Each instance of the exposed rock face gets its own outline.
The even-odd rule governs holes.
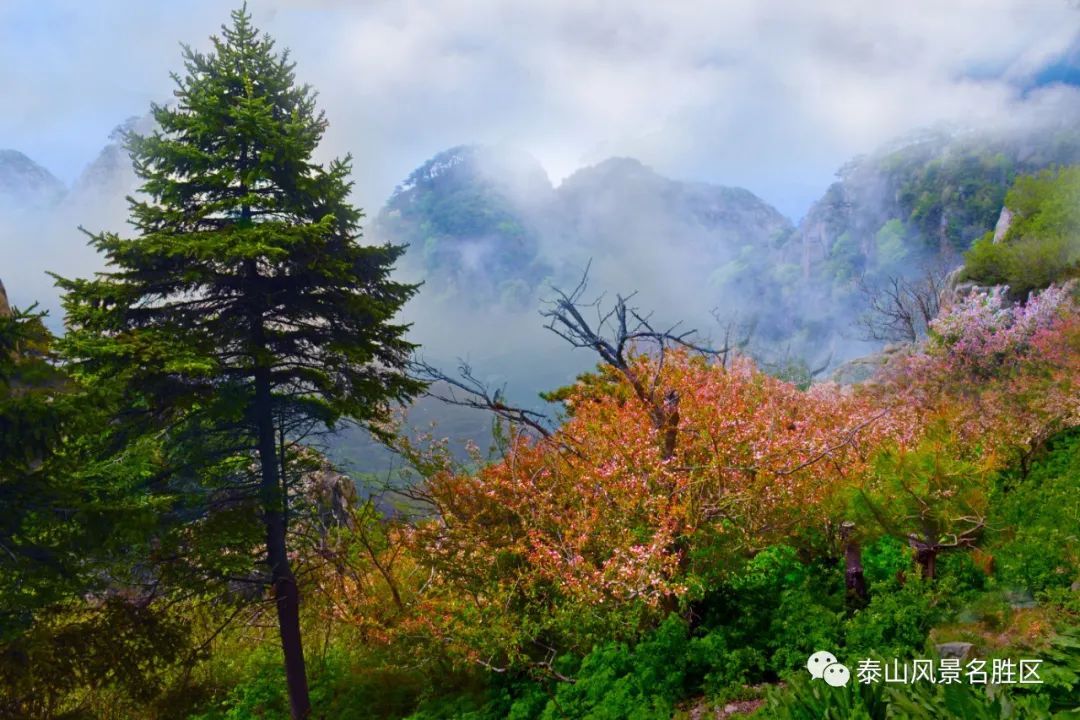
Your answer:
[[[1015,214],[1007,207],[1003,207],[994,228],[993,241],[995,244],[1003,241],[1011,226]]]
[[[963,642],[949,642],[936,645],[936,647],[939,657],[943,659],[957,659],[964,660],[969,658],[972,654],[974,647],[973,643]]]
[[[10,317],[12,313],[8,300],[5,288],[2,281],[0,281],[0,317]]]
[[[888,345],[880,352],[856,358],[840,364],[829,377],[830,381],[845,385],[852,385],[870,380],[883,368],[899,356],[909,351],[912,345],[898,343]]]
[[[326,462],[318,469],[305,473],[301,481],[302,493],[306,500],[313,504],[319,529],[323,534],[329,528],[351,526],[352,522],[351,510],[357,505],[358,497],[355,484],[351,478],[336,471]]]
[[[956,256],[991,228],[998,242],[1008,230],[1012,213],[1001,205],[1016,174],[1032,172],[1053,165],[1080,162],[1080,137],[1066,124],[1049,124],[1019,132],[966,132],[944,129],[925,132],[902,139],[872,154],[854,159],[838,171],[838,181],[812,206],[792,236],[785,261],[800,264],[804,281],[824,280],[840,271],[858,274],[889,264],[890,256],[904,261],[902,266],[916,267],[920,260],[940,256]]]

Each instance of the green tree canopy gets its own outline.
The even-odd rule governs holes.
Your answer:
[[[216,527],[213,517],[224,512],[257,517],[264,527],[262,559],[276,600],[293,716],[310,713],[298,616],[299,594],[288,553],[290,456],[299,440],[348,418],[372,426],[384,420],[392,404],[415,395],[421,386],[402,370],[413,347],[403,338],[407,328],[393,319],[416,287],[393,281],[391,271],[403,247],[363,245],[360,240],[360,212],[349,204],[351,158],[319,164],[312,158],[327,126],[310,87],[297,84],[289,56],[253,27],[248,12],[237,10],[207,54],[184,47],[185,74],[176,76],[175,103],[151,108],[158,129],[147,136],[130,135],[128,142],[143,195],[130,201],[133,238],[107,232],[90,236],[92,245],[105,256],[109,269],[92,280],[57,279],[64,291],[69,330],[63,344],[75,374],[84,382],[120,382],[125,408],[114,420],[138,432],[159,434],[171,473],[161,491],[183,497],[189,537]],[[225,531],[217,554],[244,559],[251,532]]]
[[[974,244],[965,257],[964,277],[983,284],[1008,284],[1013,297],[1024,298],[1031,292],[1080,275],[1080,165],[1044,170],[1036,174],[1018,177],[1005,198],[1005,205],[1014,215],[1006,235],[995,242],[993,233],[988,233]]]

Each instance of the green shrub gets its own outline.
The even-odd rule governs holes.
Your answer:
[[[895,583],[889,588],[881,587],[872,596],[869,604],[863,609],[855,611],[846,626],[846,647],[849,653],[866,655],[873,654],[901,658],[918,654],[923,648],[930,629],[941,614],[935,604],[933,590],[930,582],[913,577],[902,585]]]
[[[814,680],[806,673],[796,673],[786,686],[770,688],[766,694],[766,704],[754,717],[764,720],[888,720],[903,718],[907,720],[1034,720],[1049,719],[1054,706],[1051,697],[1036,690],[1018,689],[1011,686],[984,686],[961,683],[942,685],[927,683],[888,685],[882,682],[863,684],[853,679],[846,687],[834,688],[819,680]],[[1073,717],[1071,714],[1056,714],[1055,718]]]
[[[584,720],[669,720],[674,710],[675,702],[685,694],[688,658],[689,632],[685,623],[675,616],[671,616],[652,634],[631,649],[621,643],[607,644],[594,649],[582,660],[575,682],[560,684],[541,716],[544,720],[559,720],[567,718],[580,718]]]
[[[1015,694],[1006,687],[983,686],[966,684],[935,685],[927,683],[887,688],[888,717],[972,720],[1041,720],[1050,718],[1050,698],[1035,694]]]
[[[852,679],[847,686],[836,688],[814,679],[804,671],[795,673],[784,686],[767,689],[765,705],[754,717],[771,720],[883,720],[886,716],[885,686],[881,683],[861,684]]]
[[[1055,438],[1042,457],[1033,463],[1026,476],[1011,483],[1003,483],[992,504],[994,534],[990,548],[995,560],[997,582],[1006,587],[1025,588],[1034,593],[1068,586],[1080,577],[1080,507],[1077,503],[1077,489],[1080,485],[1080,431],[1075,430]]]
[[[330,647],[323,657],[309,658],[308,666],[311,698],[319,717],[332,718],[367,717],[398,718],[408,714],[429,686],[420,675],[397,670],[383,663],[377,656],[352,654],[342,647]],[[273,644],[261,646],[242,659],[242,681],[236,684],[225,698],[191,720],[248,720],[255,718],[266,720],[287,720],[290,716],[280,652]]]
[[[884,536],[863,547],[862,558],[865,578],[872,591],[879,586],[886,587],[894,585],[898,576],[909,569],[912,564],[913,557],[911,549],[899,540],[891,536]]]
[[[1007,283],[1014,298],[1025,298],[1031,291],[1077,276],[1080,271],[1080,165],[1054,170],[1045,170],[1035,175],[1018,177],[1004,202],[1015,214],[1007,235],[998,243],[993,242],[993,233],[988,233],[974,243],[965,256],[965,268],[961,277],[986,285]]]
[[[763,550],[724,583],[715,587],[695,608],[702,615],[701,625],[721,637],[735,676],[749,683],[772,679],[782,672],[802,665],[809,654],[821,648],[837,646],[842,636],[842,621],[844,613],[844,589],[842,568],[837,564],[824,565],[801,563],[793,547],[775,546]],[[709,686],[714,687],[719,675],[715,675]],[[709,641],[719,646],[721,639]]]

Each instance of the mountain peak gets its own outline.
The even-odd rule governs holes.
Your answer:
[[[62,182],[46,169],[21,152],[13,149],[0,149],[0,204],[10,204],[17,207],[34,207],[55,202],[61,198],[66,191]]]
[[[508,194],[515,195],[540,191],[551,192],[551,183],[539,162],[530,154],[514,147],[466,144],[453,147],[438,153],[412,172],[396,189],[388,202],[388,206],[395,206],[410,196],[418,189],[445,183],[478,183],[497,188]]]

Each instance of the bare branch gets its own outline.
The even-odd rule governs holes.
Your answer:
[[[859,282],[860,293],[864,298],[868,309],[858,320],[864,339],[877,341],[914,343],[926,336],[931,321],[938,315],[942,292],[946,287],[947,268],[940,264],[925,267],[921,275],[913,280],[891,275],[880,284],[875,285],[862,278]]]
[[[552,433],[547,416],[538,412],[510,405],[505,402],[503,389],[493,389],[474,375],[471,367],[465,360],[459,360],[458,377],[451,376],[422,359],[418,358],[410,361],[410,372],[415,377],[429,383],[426,395],[449,404],[489,411],[515,425],[527,427],[547,439]]]

